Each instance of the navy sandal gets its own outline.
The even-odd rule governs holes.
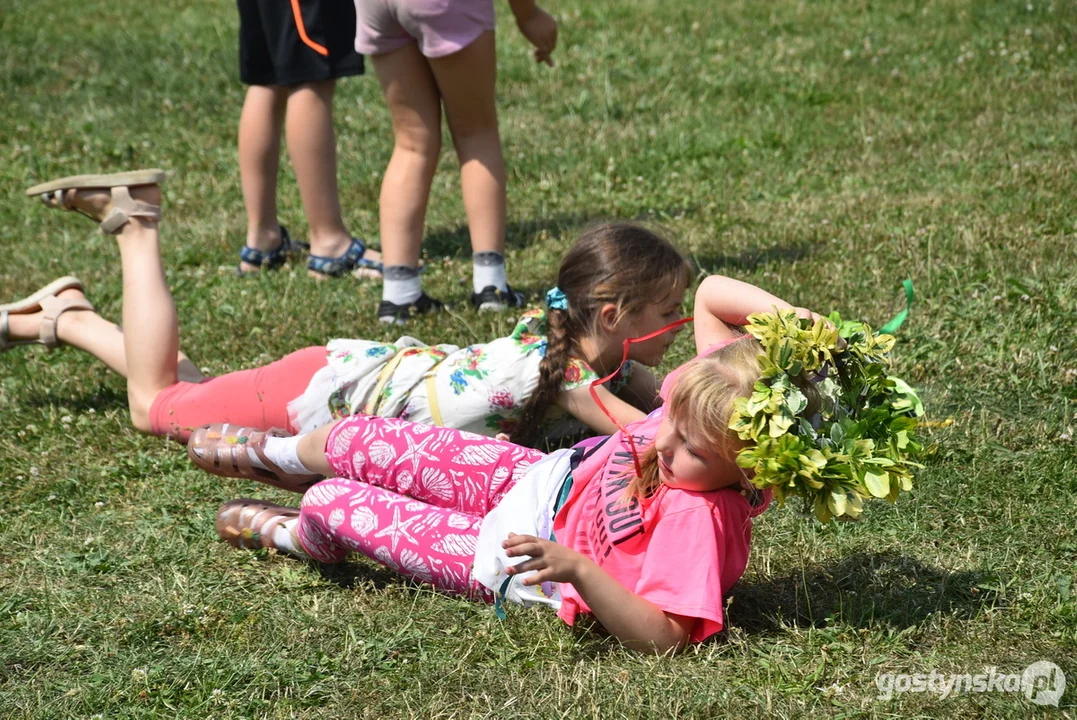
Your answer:
[[[293,240],[284,226],[280,226],[281,243],[276,249],[266,252],[245,246],[240,250],[240,260],[263,270],[274,270],[284,264],[290,255],[309,250],[309,244]],[[241,277],[256,274],[255,272],[246,272],[237,266],[237,275]]]
[[[349,274],[359,277],[381,278],[383,271],[383,262],[363,258],[367,248],[359,238],[353,238],[347,252],[338,257],[333,257],[309,255],[307,262],[307,268],[312,272],[325,278],[332,277],[338,277]]]

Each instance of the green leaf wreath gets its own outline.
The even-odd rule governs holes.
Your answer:
[[[888,374],[889,354],[896,340],[892,335],[874,334],[865,323],[842,320],[839,314],[815,321],[799,318],[793,309],[750,315],[745,329],[760,342],[762,379],[755,384],[752,396],[736,400],[730,426],[747,444],[737,455],[738,466],[755,471],[751,481],[759,489],[770,488],[781,505],[789,496],[801,497],[822,523],[840,516],[859,517],[866,498],[877,497],[895,501],[900,491],[911,490],[913,469],[921,466],[912,460],[923,450],[913,435],[924,409],[915,391],[899,378]]]

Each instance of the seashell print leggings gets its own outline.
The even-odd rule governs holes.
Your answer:
[[[530,467],[544,456],[542,452],[477,434],[396,419],[357,415],[337,424],[326,440],[326,456],[338,477],[315,484],[303,496],[297,534],[306,553],[321,562],[338,562],[350,551],[357,551],[405,576],[431,584],[444,591],[492,601],[489,591],[470,577],[481,520]]]

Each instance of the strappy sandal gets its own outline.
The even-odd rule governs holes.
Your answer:
[[[128,191],[132,187],[161,184],[165,178],[164,170],[150,169],[111,174],[71,176],[33,186],[25,191],[28,196],[39,196],[48,207],[78,212],[98,222],[103,234],[117,234],[134,216],[159,221],[161,217],[161,206],[134,200]],[[69,191],[79,189],[110,190],[111,199],[110,208],[106,217],[95,216],[74,204],[76,194]]]
[[[239,251],[240,261],[259,268],[259,271],[276,269],[283,265],[291,255],[310,251],[309,243],[293,240],[285,226],[279,225],[281,244],[272,251],[262,251],[245,246]],[[235,273],[240,277],[247,277],[256,275],[258,271],[244,271],[240,265]]]
[[[275,429],[265,431],[224,423],[217,423],[194,430],[188,441],[188,455],[194,464],[209,473],[225,477],[250,479],[292,492],[303,493],[313,485],[323,479],[321,475],[298,475],[286,473],[268,459],[263,449],[266,437],[289,437],[288,433]],[[252,465],[247,450],[252,450],[268,470]]]
[[[216,529],[219,537],[230,545],[239,549],[251,549],[267,548],[282,550],[273,541],[274,532],[282,523],[299,517],[300,510],[254,499],[242,498],[224,503],[219,509],[216,518]],[[292,533],[294,548],[282,549],[290,554],[306,558],[297,537]]]
[[[76,277],[66,276],[52,282],[26,298],[16,302],[0,306],[0,354],[19,346],[37,344],[42,345],[51,350],[59,346],[56,331],[56,324],[60,315],[70,310],[93,310],[93,306],[83,298],[60,298],[56,296],[64,290],[72,288],[83,289],[82,283]],[[30,314],[39,311],[44,311],[38,339],[10,340],[9,315]]]
[[[309,255],[307,262],[308,270],[323,278],[338,277],[348,274],[361,278],[381,279],[383,275],[383,263],[365,258],[366,246],[359,238],[352,238],[349,248],[343,255],[336,257]]]

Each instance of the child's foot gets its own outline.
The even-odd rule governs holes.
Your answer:
[[[276,231],[270,231],[266,237],[256,239],[248,236],[247,243],[240,251],[240,262],[236,274],[241,277],[256,273],[262,270],[272,270],[282,266],[290,255],[309,251],[309,245],[292,239],[286,227],[280,225]],[[269,251],[251,245],[259,240],[264,241],[264,245],[271,247]]]
[[[10,308],[0,310],[0,353],[20,345],[40,344],[51,350],[59,346],[57,327],[60,317],[70,312],[70,316],[64,316],[65,325],[88,313],[93,313],[93,307],[86,299],[80,283],[74,278],[65,278],[57,283],[68,285],[54,294],[48,294],[33,302],[22,301],[3,307]]]
[[[366,247],[360,238],[351,238],[350,243],[338,254],[324,256],[311,254],[307,260],[308,274],[313,278],[319,280],[347,275],[357,278],[382,279],[383,275],[382,257],[380,253]]]
[[[108,234],[118,234],[127,223],[136,218],[156,223],[161,217],[161,193],[159,184],[164,178],[164,172],[157,170],[146,170],[104,175],[73,176],[37,185],[28,189],[26,194],[40,197],[48,207],[78,212],[100,223],[101,230]]]
[[[289,472],[273,461],[266,455],[266,442],[273,437],[287,437],[286,433],[278,430],[262,431],[254,428],[219,423],[196,429],[188,440],[188,454],[194,464],[209,473],[225,477],[250,479],[301,494],[322,478],[318,474]]]
[[[478,311],[499,311],[507,309],[524,307],[526,300],[525,296],[506,285],[507,290],[503,290],[491,285],[485,287],[481,292],[472,294],[471,303]]]
[[[243,498],[224,503],[217,513],[216,528],[220,538],[234,547],[241,549],[271,548],[304,559],[310,559],[302,548],[295,530],[299,520],[300,510],[257,500]]]
[[[415,315],[431,312],[439,311],[445,308],[444,303],[429,296],[424,292],[418,299],[409,303],[399,304],[384,300],[379,304],[378,313],[378,320],[383,323],[404,324]]]

